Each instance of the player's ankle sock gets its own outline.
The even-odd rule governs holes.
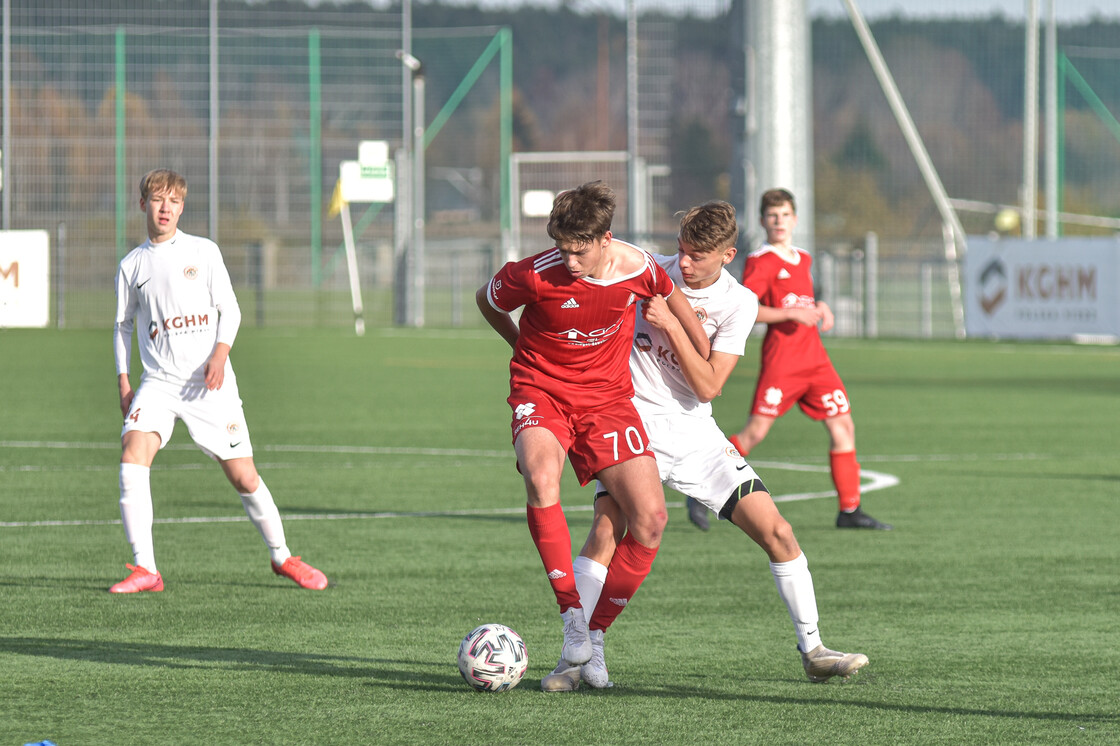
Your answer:
[[[271,561],[281,566],[291,554],[287,546],[283,525],[278,509],[266,484],[260,479],[258,488],[254,492],[240,495],[243,506],[252,523],[256,526],[268,548]]]
[[[647,547],[634,540],[628,532],[619,544],[609,566],[600,597],[589,622],[589,629],[605,630],[610,626],[636,592],[648,574],[658,551],[658,547]]]
[[[728,437],[729,441],[736,450],[741,456],[745,458],[748,454],[742,445],[737,435],[732,435]]]
[[[831,477],[838,494],[839,510],[843,512],[851,512],[860,506],[860,466],[856,459],[855,449],[850,451],[830,452],[830,463]]]
[[[575,581],[582,605],[586,613],[593,612],[596,607],[601,594],[608,571],[607,567],[592,559],[581,555],[576,557],[573,563]]]
[[[551,506],[539,508],[527,505],[527,520],[531,536],[542,560],[549,580],[562,613],[572,607],[581,606],[575,581],[571,554],[572,548],[569,528],[560,503]]]
[[[121,463],[119,476],[120,498],[120,509],[124,531],[133,551],[135,565],[154,573],[158,572],[154,556],[154,544],[152,530],[154,515],[150,486],[150,468],[139,464]]]
[[[814,586],[804,553],[793,560],[781,563],[770,562],[770,568],[780,596],[787,607],[797,635],[799,649],[803,652],[808,652],[821,644],[818,626],[818,612],[816,603]]]

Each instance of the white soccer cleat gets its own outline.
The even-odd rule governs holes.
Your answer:
[[[613,686],[609,679],[604,656],[604,630],[593,630],[589,633],[592,650],[592,654],[589,661],[582,666],[580,671],[581,679],[593,688],[601,689]]]
[[[561,658],[553,671],[541,680],[541,691],[550,692],[574,691],[579,688],[580,683],[581,667],[577,664],[573,664]]]
[[[562,613],[564,640],[562,650],[562,659],[574,664],[584,664],[592,657],[592,645],[589,638],[587,621],[582,608],[578,607],[573,607]]]
[[[863,654],[848,654],[827,649],[823,645],[819,645],[808,653],[801,653],[804,670],[810,680],[815,683],[823,683],[836,675],[847,679],[869,663],[867,656]]]

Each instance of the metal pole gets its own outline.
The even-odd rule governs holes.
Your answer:
[[[866,233],[865,250],[864,318],[865,336],[869,338],[878,338],[877,316],[878,312],[877,302],[878,288],[878,235],[874,232]]]
[[[1026,42],[1024,77],[1025,92],[1024,101],[1023,180],[1022,196],[1022,234],[1024,239],[1031,240],[1037,236],[1037,220],[1036,216],[1037,196],[1038,118],[1038,61],[1039,41],[1038,0],[1026,0],[1027,7]]]
[[[65,311],[66,307],[65,298],[66,288],[65,284],[66,274],[64,269],[66,253],[67,231],[67,223],[61,220],[57,225],[56,240],[56,257],[54,271],[56,282],[55,292],[56,296],[56,326],[60,329],[65,328]]]
[[[1060,233],[1058,194],[1058,112],[1057,75],[1058,63],[1055,0],[1048,0],[1048,15],[1045,38],[1046,59],[1045,76],[1045,156],[1046,236],[1050,238],[1057,238]]]
[[[931,338],[933,334],[932,313],[932,297],[933,269],[930,263],[922,263],[920,267],[920,331],[922,338]]]
[[[411,278],[413,291],[412,318],[412,326],[424,327],[424,311],[425,301],[424,294],[425,256],[425,148],[424,143],[425,101],[425,83],[423,67],[413,72],[413,101],[414,115],[413,122],[414,132],[412,185],[413,189],[413,241],[410,253],[413,259],[411,263]]]
[[[2,63],[3,112],[2,121],[2,143],[0,143],[0,202],[2,202],[2,223],[0,227],[6,230],[11,229],[11,160],[11,110],[12,106],[11,85],[11,0],[3,0]]]
[[[219,175],[218,171],[219,111],[218,54],[218,0],[210,0],[209,23],[209,174],[210,181],[209,202],[209,235],[212,241],[218,242],[219,212]]]
[[[637,203],[639,190],[637,186],[638,175],[636,161],[639,155],[638,63],[638,46],[636,0],[627,0],[627,50],[626,73],[627,82],[626,95],[627,108],[628,198],[628,229],[631,236],[636,237],[638,232],[646,229],[637,222],[640,210]]]
[[[127,242],[126,231],[126,211],[128,203],[126,180],[126,54],[126,33],[124,27],[118,27],[115,36],[115,138],[116,238],[118,260],[124,257]]]

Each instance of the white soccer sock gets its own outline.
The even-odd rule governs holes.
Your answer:
[[[287,546],[282,522],[278,509],[268,488],[261,478],[257,490],[249,494],[240,494],[241,500],[247,514],[260,533],[268,548],[272,562],[280,566],[292,555]]]
[[[119,477],[121,518],[125,533],[133,551],[135,565],[154,573],[158,572],[154,556],[153,526],[154,516],[150,485],[150,468],[139,464],[121,463]]]
[[[818,626],[818,614],[813,583],[805,555],[801,553],[796,559],[782,563],[770,563],[770,568],[775,580],[778,591],[788,610],[796,631],[799,649],[803,652],[809,652],[821,644]]]
[[[590,622],[603,588],[608,571],[607,567],[587,557],[577,556],[573,563],[575,581],[580,597],[581,604],[585,611],[586,619]]]

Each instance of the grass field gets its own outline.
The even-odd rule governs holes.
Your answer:
[[[680,496],[669,492],[670,522],[653,574],[606,638],[614,689],[545,695],[537,688],[558,655],[560,619],[524,522],[524,495],[509,446],[505,343],[481,331],[373,331],[361,340],[339,332],[244,330],[233,353],[261,471],[286,518],[289,545],[334,581],[326,592],[306,592],[270,573],[266,551],[224,478],[179,429],[152,469],[156,548],[166,592],[120,597],[105,592],[132,558],[117,518],[118,413],[109,331],[0,331],[0,743],[115,744],[743,744],[1120,743],[1118,612],[1120,607],[1119,349],[1027,344],[834,341],[829,346],[851,393],[866,481],[886,485],[865,495],[867,511],[897,527],[892,533],[836,531],[822,427],[793,412],[750,457],[775,496],[802,496],[781,505],[810,561],[827,646],[866,653],[872,663],[852,681],[813,685],[802,674],[792,629],[760,550],[726,523],[702,534],[687,522]],[[525,637],[530,669],[520,687],[502,694],[476,694],[459,679],[454,656],[462,636],[483,620],[506,623]],[[715,406],[726,429],[739,426],[755,377],[758,340]],[[574,537],[583,540],[591,495],[568,475],[563,494]]]

